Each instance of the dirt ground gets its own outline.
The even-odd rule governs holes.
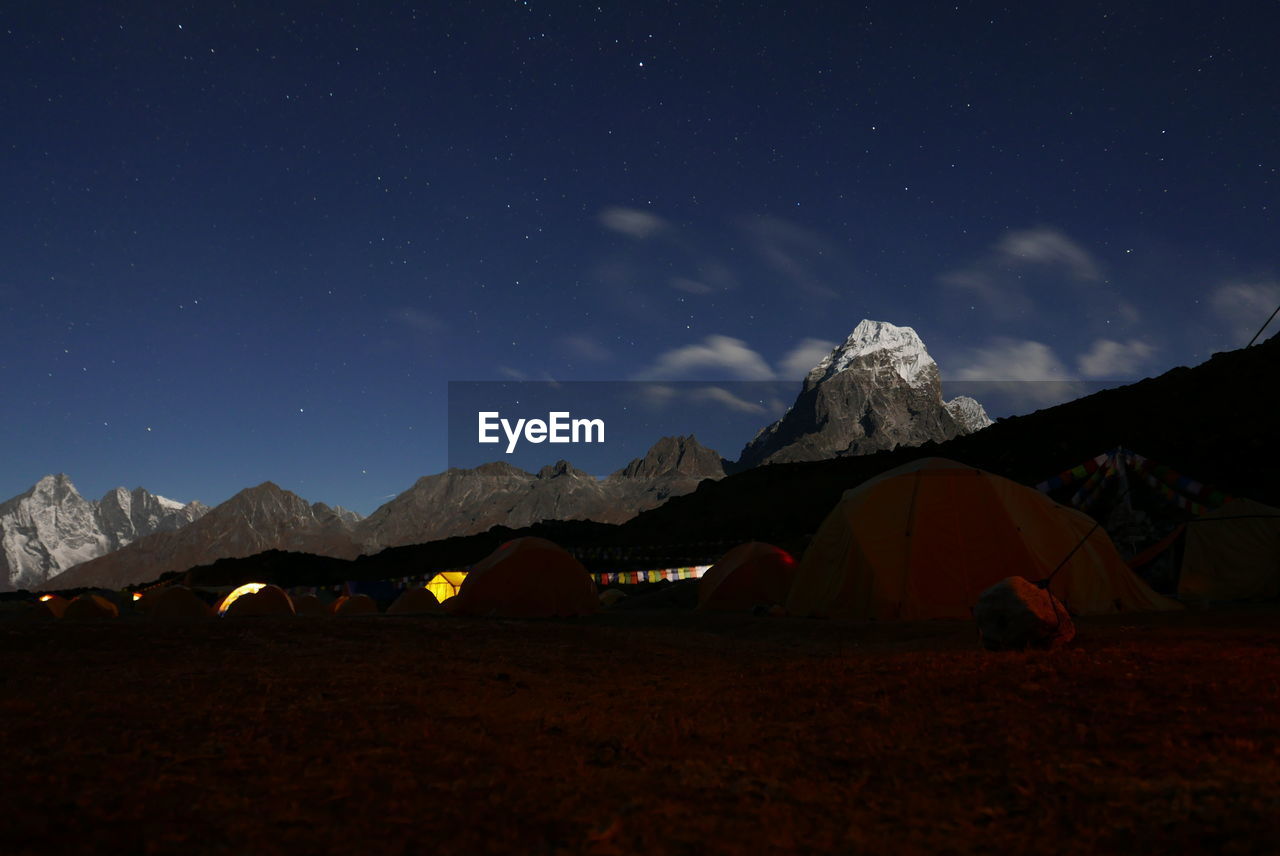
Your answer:
[[[412,617],[211,620],[201,623],[0,621],[2,851],[9,853],[770,853],[1277,852],[1280,848],[1280,609],[1270,607],[1084,621],[1072,647],[1052,654],[990,654],[980,650],[970,623],[860,623],[664,612],[610,614],[587,620],[518,622]]]

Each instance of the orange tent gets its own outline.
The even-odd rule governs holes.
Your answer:
[[[327,616],[332,614],[329,609],[315,594],[305,594],[293,599],[294,606],[296,614],[302,616]]]
[[[795,560],[787,551],[764,542],[748,542],[730,550],[700,578],[698,586],[698,608],[707,610],[746,611],[760,605],[769,606],[785,603],[797,569]]]
[[[163,589],[145,594],[138,602],[139,609],[149,618],[175,619],[189,619],[208,618],[212,616],[212,609],[186,586],[180,585],[172,585]]]
[[[86,593],[78,596],[68,603],[63,613],[63,619],[98,619],[117,618],[119,614],[118,607],[104,596],[96,594]]]
[[[62,618],[69,601],[59,595],[55,594],[44,594],[39,597],[39,603],[42,604],[49,614],[56,618]]]
[[[457,595],[447,601],[447,611],[459,615],[529,618],[594,614],[599,608],[595,584],[582,564],[566,551],[550,541],[534,537],[523,537],[507,542],[474,567],[464,580]]]
[[[331,606],[333,614],[341,616],[374,615],[380,614],[377,604],[370,596],[363,594],[344,595],[336,599]]]
[[[993,474],[942,458],[927,458],[893,469],[848,491],[820,526],[801,562],[786,607],[791,614],[884,619],[967,618],[981,591],[1009,576],[1020,576],[1034,582],[1047,577],[1066,557],[1072,557],[1053,580],[1051,591],[1076,614],[1100,614],[1120,611],[1177,609],[1179,604],[1157,594],[1130,572],[1101,526],[1084,540],[1095,521],[1082,513],[1059,504],[1038,491]]]

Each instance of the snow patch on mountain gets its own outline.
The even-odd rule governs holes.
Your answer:
[[[806,379],[812,385],[848,369],[858,359],[874,353],[883,353],[887,359],[882,363],[909,384],[916,386],[923,382],[922,375],[929,367],[936,367],[936,363],[928,353],[923,342],[913,328],[897,326],[887,322],[865,319],[858,324],[843,344],[839,345],[810,371]]]
[[[0,590],[40,588],[53,576],[71,567],[106,554],[154,532],[175,530],[202,516],[209,509],[198,502],[185,504],[153,495],[141,488],[133,489],[115,488],[97,502],[84,499],[66,474],[44,476],[29,490],[0,504]]]
[[[972,433],[994,424],[983,407],[978,401],[968,396],[958,396],[945,403],[946,410],[962,429],[962,433]]]

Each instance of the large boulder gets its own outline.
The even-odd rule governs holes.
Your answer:
[[[1005,579],[982,592],[973,611],[984,647],[991,651],[1033,649],[1048,650],[1063,646],[1075,637],[1074,625],[1064,605],[1048,591],[1021,577],[1013,576]]]

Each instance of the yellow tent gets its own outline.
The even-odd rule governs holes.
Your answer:
[[[1070,554],[1071,558],[1052,582],[1051,591],[1077,614],[1100,614],[1120,611],[1177,609],[1180,605],[1155,593],[1129,570],[1100,526],[1082,543],[1095,521],[1080,512],[1056,503],[1040,492],[1001,477],[946,459],[920,459],[878,476],[848,491],[822,524],[801,561],[786,607],[791,614],[884,619],[967,618],[981,591],[1007,577],[1020,576],[1034,582],[1046,577]]]
[[[235,589],[224,598],[217,611],[218,616],[230,617],[283,615],[295,615],[295,610],[288,594],[282,589],[275,585],[259,583],[247,583]]]
[[[435,574],[427,583],[426,589],[434,595],[437,601],[442,603],[446,599],[456,595],[467,575],[466,572],[446,571]]]
[[[1178,588],[1179,596],[1200,600],[1270,599],[1280,597],[1280,510],[1248,499],[1236,499],[1215,511],[1207,513],[1189,523],[1186,528],[1184,552]]]

